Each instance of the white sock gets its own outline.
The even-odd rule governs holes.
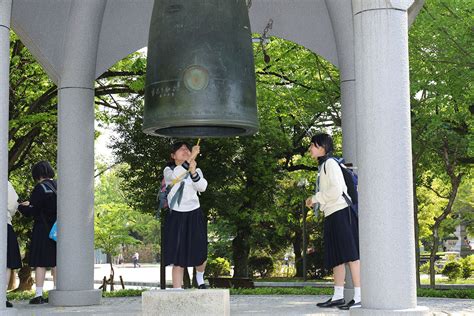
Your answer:
[[[361,288],[359,287],[354,287],[354,298],[353,298],[355,302],[355,303],[359,303],[361,300]]]
[[[332,298],[333,301],[337,300],[345,298],[344,297],[344,287],[342,286],[334,286],[334,294]]]
[[[204,284],[204,271],[202,272],[200,272],[196,270],[196,280],[198,285]]]
[[[36,287],[36,290],[35,297],[42,296],[43,292],[43,287]]]

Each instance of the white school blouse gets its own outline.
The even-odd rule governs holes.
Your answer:
[[[8,180],[8,192],[7,213],[7,223],[11,225],[12,225],[12,219],[13,215],[17,212],[18,204],[18,196],[13,187],[11,183]]]
[[[197,168],[195,176],[188,175],[187,179],[182,180],[184,183],[184,188],[181,203],[175,202],[171,209],[175,211],[184,212],[188,212],[196,209],[200,207],[198,192],[204,192],[207,187],[207,181],[204,177],[201,169]],[[173,169],[167,166],[164,170],[164,177],[166,185],[171,184],[173,180],[182,175],[190,167],[186,162],[182,165],[177,166]],[[181,182],[179,182],[173,186],[167,197],[168,203],[171,203],[174,196],[180,186]]]

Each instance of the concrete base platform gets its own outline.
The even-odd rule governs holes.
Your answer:
[[[230,315],[230,297],[229,290],[225,289],[210,289],[206,290],[159,290],[147,291],[142,294],[142,309],[143,315],[149,316],[154,315],[207,315],[226,316]]]
[[[370,309],[362,308],[350,309],[351,315],[369,316],[399,316],[397,315],[404,316],[415,316],[434,315],[430,311],[428,307],[421,306],[417,306],[417,307],[413,309],[395,310],[386,310]]]
[[[53,290],[49,292],[49,304],[56,306],[82,306],[101,305],[102,290],[91,290],[73,291]]]
[[[17,309],[13,308],[5,308],[0,310],[0,316],[17,316],[18,314],[18,313]]]

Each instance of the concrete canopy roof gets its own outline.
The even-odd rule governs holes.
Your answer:
[[[273,19],[273,27],[267,35],[280,37],[295,42],[308,48],[338,66],[338,53],[345,54],[353,52],[352,37],[353,29],[351,0],[252,0],[249,14],[253,33],[262,33],[269,20]],[[74,1],[85,1],[83,0],[13,0],[12,19],[12,28],[18,35],[55,83],[59,83],[64,57],[64,44],[70,11]],[[106,6],[101,27],[96,69],[96,78],[117,62],[129,54],[147,46],[149,27],[154,0],[108,0]],[[89,21],[84,17],[84,24]],[[337,33],[340,38],[336,41]]]

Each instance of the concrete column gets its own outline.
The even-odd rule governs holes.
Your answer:
[[[359,167],[359,219],[361,254],[362,300],[363,309],[353,309],[350,314],[371,315],[423,314],[428,312],[427,308],[417,307],[413,219],[410,107],[409,96],[408,39],[407,9],[413,1],[363,0],[353,0],[355,51],[356,96],[357,100],[357,156]]]
[[[336,44],[340,74],[341,103],[342,123],[343,151],[343,156],[346,162],[352,163],[357,167],[356,146],[356,107],[355,84],[354,45],[353,29],[347,30],[348,22],[351,26],[353,17],[351,0],[341,0],[337,1],[329,0],[325,0],[326,4],[331,21]],[[344,296],[346,301],[352,300],[354,293],[352,277],[348,263],[345,265],[346,271]]]
[[[93,210],[94,202],[94,84],[99,37],[106,0],[85,1],[77,0],[71,3],[68,29],[65,34],[64,61],[59,84],[58,137],[58,205],[57,290],[50,292],[50,304],[63,306],[75,306],[100,304],[101,292],[94,289],[94,214]]]
[[[356,89],[355,79],[343,79],[341,75],[340,90],[341,88],[342,124],[343,148],[343,154],[346,162],[353,163],[353,165],[357,167],[357,149],[356,108],[356,96],[355,87]]]
[[[342,124],[343,150],[343,154],[345,161],[351,163],[355,166],[357,166],[357,155],[356,148],[357,150],[356,125],[356,107],[355,84],[355,79],[346,78],[345,80],[341,69],[341,75],[340,90],[341,88]],[[349,264],[345,264],[346,271],[344,295],[346,302],[348,302],[354,298],[354,286],[352,280],[352,275],[350,269]]]
[[[10,37],[10,20],[11,16],[12,0],[0,0],[0,206],[0,210],[4,215],[6,211],[7,200],[8,162],[8,142],[9,120],[9,69],[10,61],[9,57]],[[0,262],[4,263],[2,268],[0,268],[0,302],[6,301],[6,268],[7,236],[7,226],[6,215],[0,217]],[[17,315],[16,309],[6,308],[5,302],[0,305],[0,315]]]
[[[357,142],[356,133],[356,108],[355,85],[354,45],[353,27],[348,28],[348,24],[352,26],[352,21],[353,17],[351,0],[340,0],[336,1],[330,0],[325,1],[330,18],[337,49],[338,63],[340,74],[340,80],[342,115],[343,149],[343,154],[346,161],[356,165],[357,161],[356,142]]]

